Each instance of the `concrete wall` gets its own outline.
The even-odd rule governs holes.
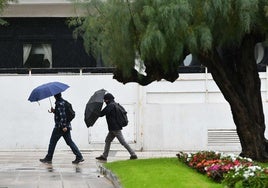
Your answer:
[[[170,83],[165,81],[155,82],[145,87],[140,86],[136,83],[122,84],[113,79],[111,74],[99,74],[77,75],[70,74],[44,75],[0,75],[1,95],[0,99],[1,109],[0,127],[1,135],[0,150],[46,150],[48,145],[51,132],[54,126],[53,115],[47,112],[51,105],[49,99],[42,100],[38,103],[36,102],[32,103],[27,100],[33,88],[47,82],[56,81],[67,83],[71,87],[63,93],[63,97],[72,103],[77,115],[72,124],[73,126],[72,137],[81,150],[102,150],[105,137],[107,133],[107,127],[105,118],[100,118],[93,127],[87,128],[83,120],[85,107],[91,95],[97,90],[103,88],[114,94],[116,101],[125,106],[128,112],[130,123],[123,131],[126,139],[136,150],[171,150],[175,151],[184,150],[205,150],[240,151],[240,145],[235,132],[235,127],[232,118],[229,105],[224,99],[218,88],[209,74],[181,74],[179,79],[173,83]],[[267,108],[266,73],[260,73],[262,84],[262,93],[264,104],[264,110],[266,116],[267,114]],[[68,149],[62,138],[58,144],[57,149]],[[111,149],[124,149],[116,140]],[[54,99],[52,96],[50,99],[54,105]]]

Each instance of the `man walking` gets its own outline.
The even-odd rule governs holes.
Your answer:
[[[106,120],[108,125],[108,129],[109,131],[107,135],[105,140],[105,144],[104,151],[102,155],[98,157],[96,157],[97,160],[106,161],[107,161],[108,154],[110,149],[111,143],[115,137],[119,140],[120,144],[124,146],[126,148],[130,155],[130,159],[137,159],[137,155],[135,153],[131,148],[126,142],[121,131],[123,129],[122,128],[116,121],[116,113],[114,97],[112,94],[108,93],[104,95],[104,102],[106,103],[106,107],[102,110],[100,115],[101,117],[106,116]]]
[[[54,113],[54,116],[55,126],[52,133],[50,140],[47,156],[43,159],[40,159],[41,162],[46,163],[52,163],[52,160],[55,148],[57,143],[59,139],[63,136],[64,139],[67,145],[69,146],[76,157],[76,159],[71,163],[76,164],[77,164],[84,161],[83,157],[81,153],[76,145],[73,141],[71,137],[71,124],[67,120],[65,109],[65,102],[61,95],[61,93],[55,95],[54,96],[56,100],[55,105],[55,109],[51,107],[51,112],[49,113]]]

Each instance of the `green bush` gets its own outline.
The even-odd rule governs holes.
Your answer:
[[[185,153],[181,152],[177,154],[178,158],[192,168],[196,169],[199,172],[205,174],[212,179],[217,182],[221,182],[228,187],[233,188],[263,188],[268,187],[268,169],[260,166],[253,162],[251,159],[245,158],[230,154],[224,154],[211,151],[202,151],[194,153]]]

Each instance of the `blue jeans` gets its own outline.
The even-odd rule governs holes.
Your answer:
[[[69,127],[68,130],[65,132],[58,128],[54,128],[51,136],[49,145],[48,152],[45,159],[52,160],[55,148],[58,141],[61,137],[62,135],[66,143],[71,149],[74,154],[75,156],[76,154],[76,159],[81,159],[83,158],[81,153],[76,145],[73,141],[71,137],[71,133]]]

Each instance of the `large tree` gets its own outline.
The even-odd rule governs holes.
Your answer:
[[[266,11],[268,4],[268,0],[130,0],[108,0],[104,1],[94,0],[89,1],[83,0],[83,3],[87,2],[88,14],[85,18],[76,18],[76,34],[83,36],[86,49],[97,57],[101,56],[104,62],[116,67],[114,78],[123,83],[134,81],[142,85],[146,85],[156,80],[165,79],[172,82],[178,78],[178,67],[183,61],[187,55],[191,54],[199,60],[201,64],[207,67],[217,85],[230,105],[242,148],[241,156],[249,157],[255,160],[264,161],[268,159],[268,142],[265,137],[265,123],[260,88],[260,82],[254,52],[255,44],[261,42],[265,44],[268,22]],[[135,62],[144,63],[147,75],[142,75],[133,69]]]

